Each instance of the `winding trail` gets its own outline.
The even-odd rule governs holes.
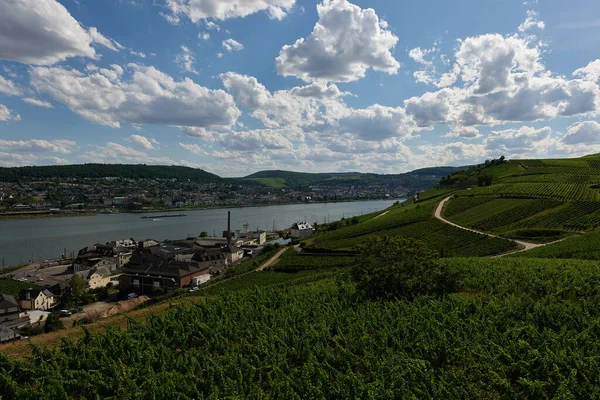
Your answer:
[[[444,205],[454,196],[449,196],[441,201],[438,206],[435,212],[435,217],[441,221],[447,224],[457,228],[476,233],[490,237],[511,240],[519,245],[518,249],[494,256],[492,257],[502,257],[507,255],[521,252],[530,250],[535,248],[542,247],[560,242],[568,238],[565,238],[552,242],[540,244],[525,242],[517,240],[509,239],[468,228],[461,226],[446,219],[441,216]]]

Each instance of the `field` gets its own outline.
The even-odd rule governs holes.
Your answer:
[[[356,295],[353,286],[342,276],[258,289],[256,282],[238,278],[240,286],[200,302],[170,309],[165,315],[150,317],[146,325],[130,321],[129,330],[111,329],[104,335],[89,333],[77,342],[66,341],[55,351],[36,350],[35,357],[21,362],[0,358],[0,392],[7,398],[278,398],[295,399],[318,398],[595,398],[600,396],[600,331],[599,266],[593,262],[520,259],[449,259],[441,261],[462,274],[462,292],[443,299],[422,297],[412,301],[369,302]],[[271,278],[276,272],[264,272],[251,275]]]
[[[550,258],[563,259],[599,260],[600,260],[600,231],[595,231],[556,243],[524,252],[508,256],[510,257]]]
[[[39,289],[40,287],[32,283],[24,282],[17,280],[0,278],[0,293],[10,295],[16,296],[23,289],[33,288],[34,289]]]

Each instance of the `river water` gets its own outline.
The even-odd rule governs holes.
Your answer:
[[[359,202],[302,204],[254,207],[186,211],[187,217],[154,220],[141,218],[140,214],[117,214],[77,217],[19,220],[0,220],[0,263],[3,258],[6,267],[17,265],[28,262],[60,257],[66,251],[68,255],[90,245],[121,239],[132,238],[137,240],[152,239],[161,241],[168,239],[180,239],[190,236],[197,236],[203,231],[220,236],[227,228],[227,212],[232,211],[232,230],[242,230],[244,224],[248,224],[250,230],[272,230],[274,223],[276,229],[289,228],[294,222],[301,221],[324,223],[326,219],[331,222],[341,219],[382,210],[392,205],[395,200],[380,200]]]

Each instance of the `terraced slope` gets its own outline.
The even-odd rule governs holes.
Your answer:
[[[457,189],[452,200],[447,205],[443,214],[449,220],[460,225],[515,239],[549,242],[572,235],[600,228],[600,156],[596,155],[575,159],[531,160],[496,161],[449,176],[442,187]]]

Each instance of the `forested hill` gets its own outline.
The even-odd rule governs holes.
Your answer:
[[[248,183],[252,182],[263,185],[278,188],[300,189],[310,186],[314,186],[325,185],[329,186],[336,185],[346,185],[351,184],[357,186],[363,185],[390,184],[396,184],[403,187],[414,190],[420,190],[432,187],[442,178],[446,176],[466,168],[467,167],[433,167],[416,170],[407,173],[386,175],[381,174],[352,172],[346,173],[306,173],[276,170],[258,172],[241,179]]]
[[[121,164],[83,164],[79,165],[34,166],[7,168],[0,168],[0,181],[4,181],[8,182],[15,181],[33,179],[58,178],[93,178],[118,177],[135,179],[154,178],[159,178],[168,179],[172,178],[202,182],[217,182],[223,180],[219,176],[207,172],[203,170],[180,166],[129,165]]]

